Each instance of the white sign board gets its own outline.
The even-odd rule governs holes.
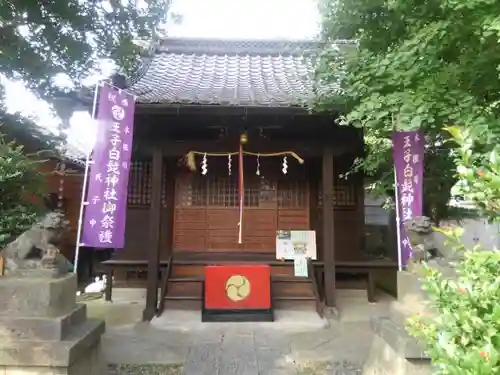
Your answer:
[[[303,257],[296,257],[294,260],[294,276],[299,277],[308,277],[308,262],[307,258]]]
[[[317,259],[316,238],[315,231],[309,230],[308,231],[302,230],[278,230],[276,238],[276,259],[286,259],[292,260],[299,257],[308,258],[315,260]]]

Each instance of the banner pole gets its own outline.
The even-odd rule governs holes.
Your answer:
[[[398,185],[396,168],[394,168],[394,179],[396,207],[396,226],[397,238],[398,260],[398,271],[402,271],[403,267],[402,266],[402,258],[401,239],[401,235],[399,205],[400,204],[399,199],[399,189]]]
[[[87,187],[89,170],[89,166],[91,162],[92,148],[86,155],[85,167],[82,190],[81,197],[80,208],[77,227],[77,233],[73,266],[73,272],[77,274],[79,258],[79,252],[81,244],[81,238],[82,234],[83,222],[84,206],[89,202],[86,202],[86,191]],[[95,91],[93,100],[92,119],[94,122],[96,118],[97,108],[97,104],[99,88],[99,81],[95,87]]]

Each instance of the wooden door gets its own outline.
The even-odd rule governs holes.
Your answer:
[[[309,199],[307,178],[292,174],[284,176],[276,173],[266,173],[266,177],[249,172],[251,168],[245,168],[245,180],[242,243],[238,244],[239,203],[237,170],[233,167],[232,175],[228,175],[227,169],[211,167],[207,176],[202,176],[198,173],[183,172],[176,177],[173,251],[214,252],[238,252],[243,251],[261,253],[274,253],[277,229],[309,229]]]

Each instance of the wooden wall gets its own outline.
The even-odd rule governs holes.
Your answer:
[[[334,186],[333,199],[331,206],[334,212],[334,229],[335,259],[339,261],[354,260],[360,260],[362,257],[362,252],[364,228],[364,189],[362,176],[356,175],[350,175],[344,178],[343,174],[348,171],[352,160],[349,156],[336,158],[334,161]],[[322,216],[322,212],[324,204],[321,192],[321,174],[318,170],[312,179],[316,185],[313,191],[317,194],[313,197],[314,201],[311,205],[312,215],[316,220],[312,226],[316,230],[318,249],[318,253],[322,255],[322,237],[323,233]]]
[[[291,161],[286,175],[282,173],[281,158],[258,158],[251,156],[245,156],[244,181],[244,203],[242,244],[238,244],[239,218],[238,160],[232,162],[231,174],[229,174],[227,158],[217,157],[208,162],[210,170],[206,176],[180,168],[176,178],[173,247],[174,251],[213,252],[236,252],[243,251],[274,254],[276,231],[280,229],[309,229],[309,189],[305,167]],[[259,175],[255,174],[259,167]]]
[[[172,251],[203,251],[207,249],[224,252],[242,250],[275,253],[275,229],[314,229],[317,233],[318,254],[321,254],[322,232],[321,161],[316,159],[306,160],[305,166],[299,166],[289,159],[289,170],[286,176],[281,173],[281,159],[276,158],[273,162],[261,162],[261,177],[256,178],[256,161],[247,157],[245,168],[246,203],[244,220],[243,245],[237,245],[238,226],[237,177],[237,161],[233,160],[232,175],[228,176],[227,159],[217,161],[209,160],[207,176],[201,176],[200,171],[193,173],[173,159],[164,161],[165,168],[162,197],[161,249],[160,258],[166,259]],[[347,157],[335,161],[335,180],[333,208],[335,217],[335,252],[337,260],[355,260],[360,258],[364,225],[363,198],[363,180],[355,175],[345,180],[338,175],[347,169],[351,162]],[[148,227],[151,192],[151,160],[134,160],[129,183],[128,210],[125,249],[117,252],[115,259],[146,259],[148,243]],[[263,175],[269,182],[269,189],[255,188]]]
[[[125,248],[121,250],[117,250],[113,258],[117,259],[146,260],[149,243],[149,220],[152,186],[151,187],[152,167],[152,161],[146,158],[133,160],[131,164],[129,179],[127,202],[127,212],[125,242]],[[171,176],[176,160],[166,159],[164,163],[165,174],[163,179],[162,194],[161,240],[161,246],[160,259],[167,259],[171,250],[172,216],[168,207],[172,206],[174,180]]]

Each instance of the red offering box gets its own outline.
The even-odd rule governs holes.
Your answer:
[[[205,309],[216,310],[265,310],[271,308],[271,273],[270,266],[266,265],[225,265],[221,266],[205,266],[205,296],[204,301],[205,305]]]

